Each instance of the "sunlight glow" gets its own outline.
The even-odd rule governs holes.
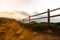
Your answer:
[[[18,20],[25,18],[26,16],[23,15],[18,13],[12,12],[0,12],[0,17],[9,18],[17,19]]]

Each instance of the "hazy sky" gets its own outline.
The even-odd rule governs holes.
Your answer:
[[[0,0],[0,11],[24,11],[28,12],[28,14],[32,15],[37,13],[33,13],[35,12],[40,13],[46,11],[47,11],[48,8],[53,9],[60,7],[60,0]],[[54,12],[53,14],[50,15],[56,14],[59,14],[60,12],[56,11],[58,12]]]
[[[21,11],[25,11],[31,14],[33,13],[31,12],[36,12],[34,11],[41,12],[45,11],[49,8],[52,9],[60,7],[60,0],[0,0],[0,11],[16,11],[14,10]]]

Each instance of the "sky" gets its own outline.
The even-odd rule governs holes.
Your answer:
[[[0,12],[5,11],[10,11],[8,12],[12,11],[10,12],[19,11],[24,11],[28,13],[30,15],[34,15],[42,12],[47,11],[47,9],[53,10],[51,9],[59,8],[60,6],[60,0],[0,0]],[[52,12],[51,15],[55,15],[60,13],[59,11],[55,11],[57,12]],[[6,14],[5,12],[4,16]],[[14,16],[16,14],[15,12]],[[16,16],[20,17],[17,15],[16,15]],[[46,16],[45,14],[44,16]],[[41,15],[41,17],[42,17],[42,16]],[[19,19],[19,18],[18,17],[18,19]]]
[[[13,12],[9,12],[3,11],[5,12],[0,12],[0,17],[9,18],[10,18],[14,19],[19,20],[27,16],[25,16],[25,15]]]

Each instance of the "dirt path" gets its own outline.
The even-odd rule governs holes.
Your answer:
[[[60,40],[60,37],[47,34],[40,34],[36,36],[31,40]]]
[[[60,40],[60,37],[48,34],[40,33],[35,32],[28,29],[26,29],[24,28],[23,32],[21,36],[22,36],[23,40]]]

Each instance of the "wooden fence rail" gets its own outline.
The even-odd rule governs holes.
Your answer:
[[[40,18],[35,18],[29,20],[31,20],[40,19],[49,18],[47,17],[42,17]],[[50,16],[50,18],[55,17],[56,17],[60,16],[60,14],[58,14],[56,15]],[[24,20],[27,21],[28,21],[28,20]]]
[[[29,24],[31,20],[40,19],[48,18],[48,27],[50,27],[50,18],[60,16],[60,14],[56,15],[50,16],[50,12],[52,12],[60,9],[60,8],[57,8],[52,10],[48,9],[47,12],[44,12],[31,16],[27,17],[28,18],[23,19],[23,24],[25,21],[29,21]],[[46,14],[47,13],[47,16],[49,17],[47,17],[35,18],[31,19],[31,18],[39,15]]]

